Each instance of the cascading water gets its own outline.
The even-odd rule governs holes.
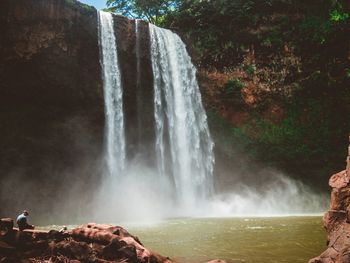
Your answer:
[[[138,149],[141,150],[142,148],[141,142],[142,134],[142,120],[141,122],[142,115],[141,113],[143,109],[142,108],[143,105],[142,100],[143,95],[142,97],[141,76],[141,68],[140,47],[140,35],[139,22],[140,22],[137,18],[135,21],[135,33],[136,43],[135,47],[136,59],[136,89],[137,89],[136,93],[137,99],[136,97],[137,105],[137,122],[138,140],[139,146],[138,144]]]
[[[130,94],[134,94],[137,105],[125,105],[129,107],[136,107],[136,126],[126,126],[130,129],[137,129],[136,138],[139,144],[136,150],[127,160],[125,137],[125,130],[123,106],[123,88],[121,82],[121,72],[118,63],[117,47],[112,14],[100,11],[98,15],[99,35],[105,106],[105,154],[107,167],[106,171],[110,176],[103,182],[98,200],[98,207],[109,214],[113,219],[116,214],[133,217],[143,209],[142,216],[148,213],[153,216],[161,211],[169,216],[171,212],[178,216],[193,214],[193,210],[213,192],[213,166],[214,162],[213,145],[209,132],[206,115],[201,102],[201,97],[196,79],[196,71],[187,52],[184,44],[178,36],[170,31],[149,25],[150,37],[151,61],[153,73],[154,87],[153,94],[149,97],[144,94],[149,94],[144,85],[148,85],[143,78],[148,70],[141,67],[142,60],[145,53],[141,48],[141,26],[140,21],[135,21],[135,63],[136,77],[135,82],[136,92],[129,91],[125,93],[130,99]],[[150,166],[149,157],[142,154],[149,144],[148,137],[143,136],[144,129],[153,129],[153,121],[144,122],[144,112],[146,108],[154,109],[156,164]],[[113,205],[108,205],[104,200],[109,200]],[[175,210],[172,205],[175,200]],[[129,209],[137,206],[136,210]],[[135,160],[131,156],[138,156]],[[119,191],[114,191],[117,186]]]
[[[121,78],[118,61],[116,41],[113,24],[113,18],[110,13],[99,11],[98,14],[99,43],[101,56],[101,61],[103,80],[105,107],[105,117],[106,121],[105,134],[105,144],[107,168],[110,176],[117,178],[125,166],[125,138],[123,108],[123,92],[121,82]]]
[[[105,104],[105,153],[107,167],[106,171],[110,176],[102,180],[100,190],[95,199],[94,208],[97,219],[109,220],[156,219],[175,216],[197,216],[251,214],[265,212],[271,214],[281,211],[281,202],[286,205],[288,212],[293,207],[300,209],[306,202],[311,203],[306,207],[318,207],[315,196],[298,194],[306,191],[293,181],[287,180],[282,176],[272,173],[269,177],[274,184],[268,183],[269,189],[258,193],[248,187],[242,187],[231,194],[216,195],[210,198],[213,191],[213,168],[214,164],[213,145],[209,132],[206,115],[201,102],[201,97],[196,79],[196,71],[180,37],[168,30],[149,25],[150,51],[143,41],[149,38],[144,33],[147,25],[140,21],[135,21],[135,62],[128,56],[128,67],[119,68],[112,14],[99,12],[98,16],[99,40]],[[133,113],[125,116],[138,118],[130,125],[124,128],[123,95],[120,70],[130,69],[134,64],[136,79],[130,80],[124,95],[125,101],[137,102],[125,106],[138,108]],[[126,158],[125,134],[130,129],[138,129],[132,132],[131,140],[138,139],[139,146]],[[153,93],[150,81],[153,73]],[[152,157],[154,149],[156,153],[156,161]],[[155,148],[149,149],[154,140]],[[146,132],[156,136],[144,136]],[[125,52],[120,57],[125,59]],[[264,171],[264,179],[268,175]],[[150,53],[151,61],[147,60]]]
[[[171,165],[170,169],[175,183],[177,200],[185,207],[191,207],[207,197],[213,192],[213,166],[214,162],[213,145],[209,132],[206,115],[201,101],[201,97],[196,77],[196,71],[186,50],[186,46],[181,40],[179,36],[166,29],[162,29],[150,24],[151,53],[154,82],[154,99],[156,134],[156,148],[158,165],[158,169],[161,176],[165,176],[168,169],[166,166],[167,162],[167,152],[170,152]]]

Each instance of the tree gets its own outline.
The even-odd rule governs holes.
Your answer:
[[[164,16],[176,9],[179,0],[119,0],[107,0],[108,10],[121,15],[129,17],[135,19],[145,19],[154,24],[158,25],[162,20]]]

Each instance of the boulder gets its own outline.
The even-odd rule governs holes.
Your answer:
[[[14,222],[13,219],[9,218],[2,218],[4,219],[0,219],[0,230],[12,230],[14,226]]]
[[[215,260],[211,260],[206,263],[228,263],[224,260],[218,259],[213,259]]]
[[[329,180],[329,184],[332,189],[331,192],[330,205],[329,209],[325,214],[323,218],[323,223],[328,235],[327,238],[327,244],[328,248],[319,256],[310,260],[309,263],[350,263],[350,145],[348,151],[348,155],[346,159],[346,169],[333,175]]]
[[[2,218],[4,219],[0,219],[0,237],[6,237],[10,235],[13,230],[13,226],[14,224],[12,219],[10,218]]]
[[[0,262],[30,262],[45,262],[49,257],[52,263],[65,262],[76,263],[80,262],[89,263],[118,263],[122,262],[139,263],[172,263],[170,259],[159,255],[151,251],[144,247],[137,237],[132,235],[122,227],[104,224],[99,224],[91,223],[83,225],[69,231],[64,230],[60,231],[52,230],[48,231],[40,230],[28,230],[20,231],[16,228],[11,228],[14,222],[8,219],[1,220],[3,228],[12,229],[5,235],[0,236]]]

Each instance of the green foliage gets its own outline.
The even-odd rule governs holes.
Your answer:
[[[187,36],[191,38],[193,46],[200,58],[199,65],[210,68],[213,67],[219,69],[228,68],[232,65],[240,62],[241,58],[240,54],[242,49],[246,49],[247,45],[255,36],[246,33],[247,27],[256,25],[265,14],[271,5],[271,1],[216,0],[211,1],[188,0],[179,2],[176,10],[167,15],[163,25],[182,32]],[[256,10],[261,10],[261,16],[256,14]]]
[[[283,36],[281,31],[279,30],[273,30],[265,36],[263,38],[262,42],[262,46],[271,47],[281,47],[283,44]]]
[[[232,135],[232,130],[234,129],[230,123],[229,123],[216,114],[214,110],[210,110],[207,112],[208,122],[211,129],[211,133],[215,139],[215,145],[228,156],[231,158],[234,156],[234,152],[235,148],[231,146],[235,145],[235,139]]]
[[[126,16],[131,18],[146,19],[151,23],[159,25],[164,19],[165,14],[166,15],[176,8],[177,4],[177,0],[130,0],[132,1],[126,0],[107,0],[108,10],[121,15]]]
[[[230,94],[236,96],[240,96],[241,94],[241,90],[244,86],[242,82],[238,79],[230,79],[230,80],[226,82],[224,86],[225,94]]]
[[[221,71],[243,69],[249,78],[256,78],[268,87],[280,86],[282,91],[285,86],[298,87],[292,97],[275,99],[271,94],[252,110],[244,104],[241,94],[245,79],[230,79],[225,85],[221,103],[230,108],[244,108],[244,112],[248,111],[249,117],[236,127],[220,118],[214,111],[208,113],[209,123],[217,145],[225,150],[228,155],[232,155],[237,147],[247,155],[258,160],[281,167],[298,174],[303,172],[306,166],[310,166],[309,172],[313,173],[316,166],[324,167],[333,165],[343,158],[344,141],[350,129],[348,117],[350,113],[350,64],[348,58],[350,26],[349,4],[342,0],[178,0],[171,1],[161,0],[108,0],[109,9],[114,12],[134,18],[141,18],[178,32],[190,45],[190,51],[195,53],[196,64],[202,68]],[[283,117],[277,121],[266,118],[266,110],[277,102],[283,109]],[[251,60],[245,60],[248,54],[255,57]],[[279,76],[283,76],[282,81],[276,81]]]
[[[330,128],[329,123],[331,119],[327,110],[327,105],[323,105],[320,101],[312,100],[307,103],[305,108],[300,105],[290,105],[287,114],[280,123],[275,123],[265,119],[258,119],[254,128],[259,131],[257,138],[261,153],[264,153],[263,158],[271,161],[278,162],[292,160],[300,160],[305,158],[312,159],[321,157],[325,158],[330,147],[325,147],[325,142],[330,136]],[[323,122],[319,122],[321,118]]]
[[[83,3],[81,3],[82,8],[86,11],[91,11],[95,9],[91,6]]]
[[[288,103],[283,106],[287,110],[284,117],[279,121],[272,121],[255,111],[251,111],[248,119],[245,123],[235,127],[231,124],[220,118],[217,114],[210,112],[208,117],[210,127],[216,141],[216,145],[230,157],[233,158],[237,151],[242,153],[250,158],[261,161],[267,166],[269,165],[283,169],[295,174],[309,173],[308,176],[313,176],[312,172],[316,169],[322,170],[326,178],[334,168],[334,163],[340,163],[345,155],[346,146],[343,145],[346,140],[346,134],[350,127],[349,122],[346,122],[346,116],[335,116],[337,110],[334,106],[331,100],[326,97],[312,99],[296,100]]]
[[[308,1],[296,0],[251,0],[247,1],[239,0],[215,0],[211,1],[189,0],[178,0],[175,8],[164,15],[164,20],[161,24],[174,30],[189,38],[198,58],[198,63],[201,67],[212,68],[222,70],[234,67],[242,62],[242,57],[251,46],[256,50],[271,50],[278,51],[283,49],[286,43],[295,45],[297,51],[303,52],[313,50],[317,52],[320,47],[332,42],[345,30],[349,15],[343,6],[342,1],[324,0],[312,0]]]
[[[342,22],[348,19],[349,17],[349,13],[343,10],[343,6],[340,4],[338,4],[334,10],[333,8],[330,12],[330,20],[333,22]]]
[[[250,78],[255,74],[259,77],[257,69],[267,75],[266,85],[273,85],[268,70],[277,75],[286,69],[281,65],[281,61],[272,61],[272,56],[278,56],[282,59],[297,57],[301,59],[297,69],[289,68],[285,75],[285,84],[293,83],[299,88],[294,97],[284,100],[276,99],[271,96],[263,100],[256,109],[250,111],[249,119],[237,126],[217,124],[219,116],[209,118],[210,124],[221,141],[220,145],[229,153],[231,148],[236,149],[239,145],[245,153],[253,158],[299,173],[306,166],[312,163],[332,165],[343,158],[344,140],[350,128],[348,117],[350,113],[350,92],[349,88],[350,68],[348,54],[350,27],[348,11],[344,8],[343,1],[321,0],[248,0],[214,0],[210,1],[188,0],[179,2],[177,9],[166,16],[163,25],[177,31],[190,40],[198,58],[197,65],[206,68],[224,71],[228,68],[242,68]],[[280,121],[270,120],[263,112],[277,101],[283,106],[284,114]],[[232,79],[225,84],[225,93],[237,98],[243,85],[240,80]],[[254,66],[242,64],[244,55],[254,50],[255,58]],[[237,102],[230,100],[230,105]],[[304,166],[299,169],[299,164]]]
[[[256,66],[251,64],[246,65],[248,64],[244,64],[243,67],[243,69],[248,76],[252,76],[255,72],[256,68]]]
[[[346,75],[349,79],[350,77],[350,70],[348,67],[346,70],[345,68]]]
[[[304,37],[303,41],[307,40],[311,41],[315,43],[324,44],[329,36],[332,30],[332,23],[329,21],[317,16],[308,16],[303,19],[299,25],[299,31],[298,33],[303,37]]]
[[[94,8],[92,6],[79,2],[76,0],[65,0],[67,4],[71,6],[71,7],[75,7],[75,8],[79,6],[85,10],[85,11],[90,12],[94,10]]]

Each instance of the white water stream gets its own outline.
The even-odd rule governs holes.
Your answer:
[[[209,132],[206,114],[203,108],[199,89],[196,78],[196,70],[187,52],[186,47],[178,35],[168,30],[160,28],[150,24],[151,51],[152,65],[154,80],[154,99],[156,131],[156,147],[158,166],[160,176],[167,176],[167,172],[171,172],[176,189],[176,197],[180,204],[188,207],[192,207],[212,194],[213,188],[213,166],[214,162],[213,145]],[[169,151],[171,156],[166,156]],[[168,162],[167,157],[172,161]],[[170,167],[166,167],[169,162]]]
[[[206,115],[202,105],[200,93],[196,78],[196,70],[192,63],[185,46],[179,36],[167,30],[150,25],[151,56],[154,79],[154,98],[155,138],[155,147],[157,155],[155,167],[158,178],[157,182],[162,182],[166,177],[168,182],[173,182],[173,198],[178,206],[190,209],[208,198],[213,193],[213,166],[214,162],[213,145],[209,132]],[[106,133],[105,142],[107,169],[111,177],[120,179],[128,175],[123,170],[127,164],[125,149],[126,147],[123,108],[123,88],[121,82],[121,75],[118,63],[117,47],[112,14],[100,11],[98,15],[99,33],[105,104]],[[135,21],[137,71],[141,70],[139,54],[140,40],[139,33],[139,22]],[[137,72],[137,88],[140,89],[140,74]],[[141,129],[140,122],[137,129]]]
[[[123,107],[123,91],[121,82],[121,78],[118,61],[116,41],[113,24],[113,18],[110,13],[99,11],[98,16],[99,39],[101,58],[100,57],[102,69],[105,106],[105,117],[106,121],[105,128],[105,143],[107,168],[110,176],[115,177],[120,177],[120,175],[125,166],[125,139]]]
[[[136,89],[137,105],[126,105],[130,107],[137,107],[137,130],[139,145],[138,150],[149,147],[150,143],[141,141],[142,130],[152,128],[153,122],[148,124],[143,122],[144,107],[152,106],[154,110],[154,148],[148,151],[151,156],[155,149],[156,157],[153,166],[144,160],[127,158],[125,134],[123,103],[123,90],[118,59],[116,35],[114,29],[112,14],[99,11],[98,16],[98,23],[105,106],[105,153],[107,177],[102,182],[100,194],[96,198],[95,211],[97,217],[105,220],[132,219],[140,220],[184,216],[206,216],[271,215],[322,211],[322,200],[300,184],[278,173],[273,173],[269,182],[261,191],[236,183],[236,189],[231,193],[214,194],[213,171],[214,164],[213,143],[209,132],[206,115],[201,100],[201,96],[196,77],[196,70],[179,36],[170,31],[150,24],[149,29],[151,64],[153,72],[153,101],[142,96],[142,89],[147,87],[142,78],[141,53],[141,40],[140,21],[135,22]]]

